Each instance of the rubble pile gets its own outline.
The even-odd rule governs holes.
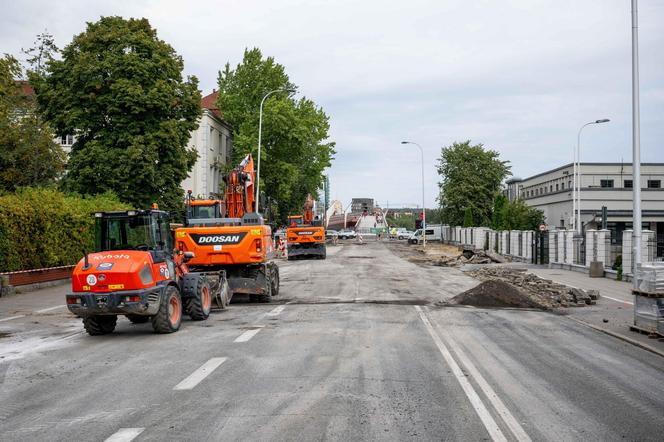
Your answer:
[[[516,269],[496,266],[498,267],[484,267],[466,272],[471,276],[483,281],[480,285],[461,294],[451,300],[453,304],[484,306],[503,306],[551,309],[562,307],[584,306],[596,304],[599,294],[598,290],[583,290],[556,283],[550,280],[543,279],[522,269]]]
[[[450,256],[444,255],[432,261],[433,265],[448,267],[455,267],[467,264],[487,264],[508,262],[508,259],[501,255],[488,251],[475,251],[465,250],[463,253],[457,256]]]

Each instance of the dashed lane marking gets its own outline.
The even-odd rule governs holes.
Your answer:
[[[105,440],[105,442],[128,442],[133,440],[145,430],[145,428],[122,428]]]
[[[237,343],[243,342],[247,342],[248,341],[256,335],[263,327],[264,326],[255,326],[256,328],[249,330],[246,331],[239,336],[233,341]]]
[[[267,313],[266,315],[269,316],[274,316],[278,315],[285,309],[285,305],[280,305],[275,308]]]
[[[9,317],[1,319],[0,318],[0,322],[10,321],[10,320],[22,318],[26,316],[27,315],[18,315],[10,317]]]
[[[59,305],[57,306],[51,307],[35,311],[35,313],[41,314],[39,313],[44,313],[58,309],[66,307],[66,305]]]
[[[634,305],[634,303],[629,301],[626,301],[610,297],[605,295],[601,295],[601,298],[605,298],[621,303],[629,305]]]
[[[450,352],[438,335],[423,311],[419,306],[414,306],[418,313],[432,339],[455,376],[486,429],[493,441],[507,441],[505,436],[470,383],[459,366],[453,358]]]
[[[224,357],[215,357],[217,358],[212,358],[205,363],[199,368],[173,388],[173,390],[191,390],[223,363],[228,359]]]

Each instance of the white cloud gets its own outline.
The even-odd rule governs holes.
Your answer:
[[[417,141],[425,148],[427,204],[433,204],[436,192],[435,160],[442,145],[467,138],[500,151],[503,158],[512,161],[514,174],[526,176],[569,162],[578,127],[587,121],[608,117],[613,122],[584,132],[583,160],[628,161],[631,155],[631,122],[630,3],[622,0],[550,1],[357,1],[256,0],[220,1],[83,1],[55,2],[35,1],[5,2],[0,23],[1,51],[17,54],[21,47],[28,47],[36,34],[48,27],[62,46],[101,15],[146,16],[161,36],[184,57],[187,73],[197,75],[205,92],[215,87],[217,72],[226,62],[239,63],[245,47],[257,46],[283,64],[301,92],[318,102],[331,117],[333,139],[337,142],[337,158],[330,172],[332,195],[347,201],[354,196],[371,196],[382,202],[415,203],[420,200],[419,153],[414,146],[400,146],[402,138]],[[640,2],[642,149],[643,161],[664,161],[660,140],[664,139],[664,62],[662,58],[664,3]]]

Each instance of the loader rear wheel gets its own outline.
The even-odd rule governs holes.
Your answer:
[[[94,336],[107,334],[113,332],[116,326],[117,320],[117,316],[113,315],[97,315],[83,318],[83,322],[85,330],[87,331],[89,335]]]
[[[186,313],[194,320],[204,320],[208,318],[210,313],[212,302],[212,297],[210,287],[206,277],[202,276],[198,278],[194,296],[186,299]]]
[[[140,324],[148,322],[151,318],[148,316],[140,315],[130,314],[125,316],[127,317],[127,318],[131,323],[136,324]]]
[[[178,289],[173,286],[169,286],[165,291],[164,297],[161,300],[158,312],[151,319],[153,328],[156,333],[171,333],[175,332],[180,328],[182,316],[182,301]]]

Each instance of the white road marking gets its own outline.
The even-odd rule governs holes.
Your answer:
[[[9,317],[1,319],[0,318],[0,322],[11,321],[9,320],[17,319],[25,317],[25,315],[18,315],[10,317]]]
[[[56,306],[39,310],[35,311],[35,313],[44,313],[58,309],[66,307],[66,305],[59,305],[57,306]]]
[[[274,316],[278,315],[285,309],[285,305],[280,305],[272,310],[265,315],[270,316]]]
[[[260,331],[263,326],[255,326],[259,328],[257,328],[249,330],[246,331],[239,336],[233,341],[235,342],[246,342],[248,341]]]
[[[633,302],[627,301],[622,300],[610,297],[605,295],[601,295],[601,298],[605,298],[621,303],[629,305],[634,305]]]
[[[518,441],[531,442],[530,438],[496,393],[466,355],[452,338],[449,334],[443,338],[447,342],[462,364],[474,379],[513,434]]]
[[[122,428],[105,440],[105,442],[128,442],[133,440],[145,430],[145,428]]]
[[[189,390],[193,388],[209,375],[224,362],[228,359],[224,357],[216,357],[209,360],[189,376],[182,381],[173,388],[173,390]]]
[[[420,306],[414,306],[418,313],[426,328],[440,352],[452,371],[479,417],[493,441],[507,441],[505,436],[468,380],[435,330],[424,313]]]

